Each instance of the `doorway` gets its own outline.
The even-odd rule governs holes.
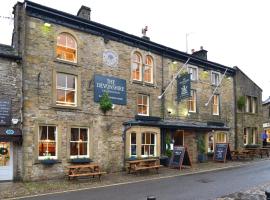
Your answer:
[[[13,147],[11,142],[0,142],[0,181],[5,180],[12,180],[13,178]]]
[[[178,130],[173,134],[174,146],[184,146],[184,131],[182,130]]]

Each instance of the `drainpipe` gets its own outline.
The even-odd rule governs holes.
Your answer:
[[[234,119],[235,117],[234,123],[235,129],[234,127],[235,131],[235,150],[238,149],[238,135],[237,120],[237,106],[236,104],[237,98],[236,94],[237,96],[236,87],[236,73],[233,78],[233,88],[234,104]]]
[[[162,69],[161,74],[162,72],[161,77],[162,75],[161,89],[161,93],[162,95],[164,91],[163,87],[164,89],[164,57],[162,54]],[[165,118],[165,98],[162,98],[161,101],[161,114],[163,121]]]

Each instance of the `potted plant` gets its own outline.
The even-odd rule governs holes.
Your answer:
[[[165,142],[166,148],[166,149],[164,153],[166,155],[163,155],[160,159],[160,164],[165,166],[169,166],[170,159],[172,155],[172,150],[170,150],[170,147],[171,141],[170,137],[167,133]]]
[[[78,157],[74,157],[70,159],[70,162],[73,163],[79,163],[83,164],[84,163],[89,163],[93,161],[89,158],[87,157],[82,157],[76,156]]]
[[[201,163],[206,161],[207,159],[205,147],[205,141],[203,135],[199,135],[197,139],[197,143],[198,155],[198,161]]]

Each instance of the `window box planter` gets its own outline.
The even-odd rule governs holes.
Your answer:
[[[52,165],[58,162],[57,160],[53,159],[43,159],[45,160],[40,160],[40,163],[44,165]]]
[[[73,158],[69,160],[71,161],[69,162],[74,163],[89,163],[93,161],[89,158]]]

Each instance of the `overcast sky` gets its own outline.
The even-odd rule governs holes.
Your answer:
[[[270,33],[269,22],[270,16],[268,0],[253,1],[249,0],[170,0],[163,1],[151,0],[138,0],[134,1],[122,0],[78,0],[74,1],[52,0],[32,0],[35,2],[72,14],[76,15],[81,5],[89,6],[92,10],[91,17],[92,20],[137,36],[141,36],[141,30],[146,24],[148,27],[147,37],[148,35],[152,41],[186,52],[186,35],[188,35],[188,48],[189,54],[192,49],[198,50],[202,45],[208,52],[208,60],[222,64],[230,67],[237,66],[241,69],[254,81],[263,89],[263,101],[270,96],[270,81],[269,77],[270,67],[269,55],[270,51]],[[18,1],[14,0],[1,0],[0,13],[1,34],[0,43],[10,44],[13,25],[13,21],[2,18],[12,16],[12,7]]]

